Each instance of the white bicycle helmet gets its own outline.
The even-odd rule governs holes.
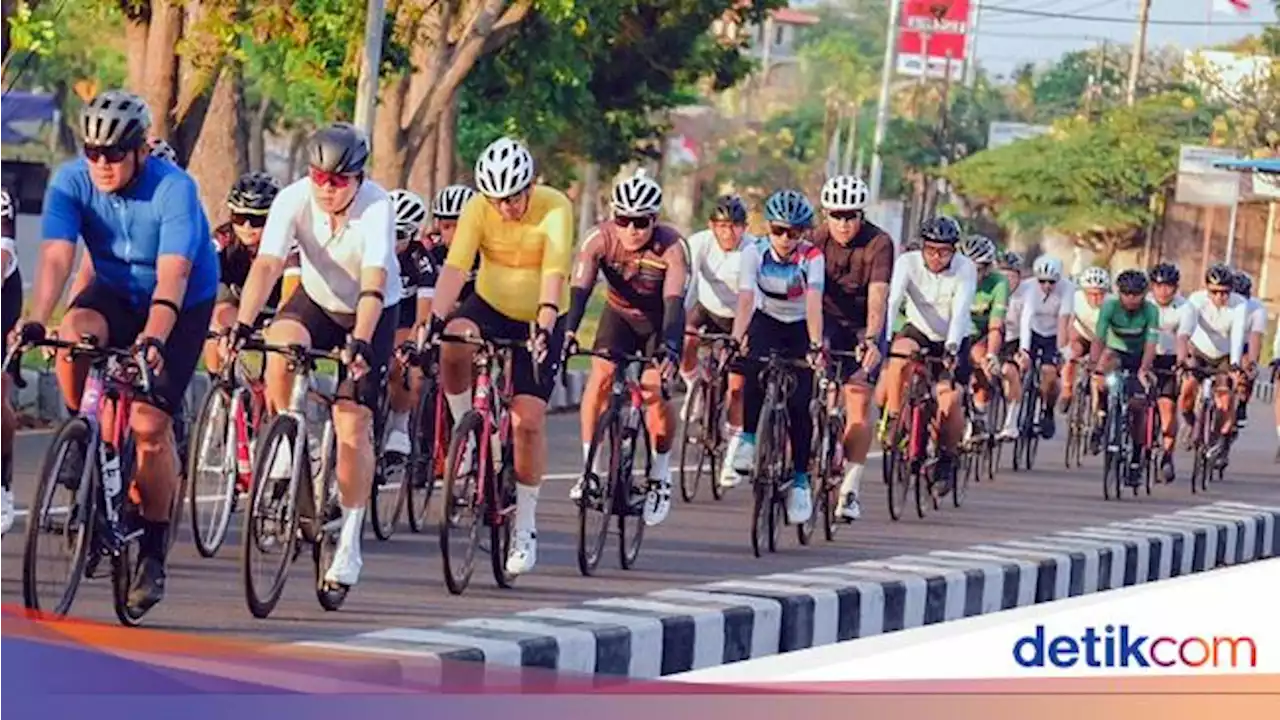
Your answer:
[[[13,220],[15,217],[15,212],[11,198],[7,190],[0,190],[0,200],[2,200],[2,207],[0,207],[0,216],[4,219]]]
[[[611,206],[616,215],[637,217],[641,216],[656,215],[661,209],[663,195],[661,187],[656,181],[649,177],[643,169],[638,169],[634,175],[616,184],[613,188]]]
[[[1042,255],[1034,262],[1033,271],[1038,280],[1044,280],[1056,282],[1062,279],[1063,266],[1061,261],[1054,257],[1046,255]]]
[[[995,261],[997,253],[996,245],[992,239],[979,235],[969,235],[962,240],[959,247],[960,252],[976,264],[988,264]]]
[[[1106,269],[1094,266],[1086,269],[1081,275],[1079,281],[1082,288],[1087,289],[1100,289],[1105,290],[1109,289],[1111,285],[1111,281],[1109,273]]]
[[[80,126],[83,143],[90,146],[103,147],[113,146],[138,147],[135,143],[141,143],[152,123],[151,113],[145,102],[135,94],[122,90],[111,90],[102,93],[92,99],[81,111]]]
[[[869,198],[869,190],[865,183],[858,177],[853,175],[838,175],[828,179],[822,188],[820,198],[822,208],[827,211],[863,210],[866,206]]]
[[[510,197],[522,191],[531,185],[534,179],[534,164],[532,156],[526,147],[514,139],[503,137],[491,143],[480,155],[475,164],[475,179],[478,190],[488,197],[497,199]]]
[[[445,187],[436,193],[432,206],[432,217],[436,219],[455,219],[460,216],[466,203],[475,195],[475,191],[469,186],[458,184]]]
[[[172,146],[164,140],[160,138],[153,138],[147,141],[150,148],[150,155],[153,157],[162,158],[174,164],[178,164],[177,156],[176,152]]]
[[[427,206],[420,196],[410,191],[402,189],[395,189],[388,194],[394,213],[395,230],[398,237],[406,236],[412,238],[417,236],[427,216]]]

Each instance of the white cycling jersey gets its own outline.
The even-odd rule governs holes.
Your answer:
[[[905,301],[907,324],[914,327],[932,342],[942,342],[958,348],[969,333],[971,325],[970,312],[977,286],[977,270],[973,262],[963,255],[955,254],[949,266],[940,273],[934,273],[928,269],[921,250],[904,253],[895,264],[890,284],[887,318],[896,318]],[[892,323],[886,323],[886,340],[892,341]]]
[[[1247,301],[1240,295],[1232,293],[1224,306],[1218,307],[1204,289],[1191,294],[1183,308],[1178,333],[1182,337],[1189,337],[1191,345],[1202,355],[1212,361],[1229,355],[1231,363],[1237,364],[1241,361],[1246,332],[1247,316]]]
[[[1180,294],[1174,296],[1168,305],[1161,305],[1155,298],[1153,294],[1148,294],[1148,300],[1157,308],[1159,321],[1159,334],[1156,349],[1157,356],[1167,356],[1176,354],[1176,338],[1181,321],[1182,309],[1186,302],[1186,298]]]
[[[1247,311],[1246,334],[1265,334],[1268,321],[1266,306],[1258,298],[1249,298],[1246,300],[1247,306]]]
[[[0,237],[0,251],[10,256],[8,267],[4,272],[3,280],[7,281],[18,269],[18,265],[15,240],[9,237]]]
[[[690,279],[686,297],[686,309],[700,303],[710,314],[720,317],[732,317],[736,311],[741,263],[742,249],[757,239],[748,234],[744,234],[737,248],[726,251],[720,245],[711,230],[703,230],[690,236],[687,241],[690,258]]]
[[[1008,342],[1020,337],[1020,329],[1022,325],[1022,315],[1030,295],[1037,284],[1034,278],[1022,280],[1016,289],[1011,292],[1008,299],[1005,319],[1004,340]]]
[[[1019,338],[1020,349],[1031,352],[1032,334],[1050,338],[1057,338],[1060,318],[1072,316],[1076,292],[1072,283],[1064,279],[1057,281],[1047,293],[1038,281],[1032,280],[1029,284],[1033,289],[1028,291],[1027,298],[1022,310]],[[1059,344],[1065,343],[1065,339],[1061,339]]]
[[[399,265],[395,250],[393,211],[386,191],[375,182],[368,180],[362,182],[351,204],[346,225],[334,231],[330,226],[329,215],[314,202],[310,178],[303,178],[281,190],[272,204],[260,243],[259,253],[284,259],[295,241],[299,252],[302,288],[313,301],[323,309],[338,314],[354,314],[359,297],[363,269],[376,268],[387,271],[383,289],[384,307],[396,306],[402,295]]]
[[[1096,330],[1102,305],[1106,304],[1107,300],[1113,296],[1109,293],[1105,295],[1102,302],[1096,307],[1089,303],[1086,293],[1083,289],[1078,289],[1073,300],[1073,327],[1081,336],[1090,341],[1095,340]]]

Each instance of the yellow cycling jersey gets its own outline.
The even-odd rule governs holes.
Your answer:
[[[475,292],[498,311],[513,320],[534,321],[537,315],[543,279],[550,275],[560,275],[567,281],[558,306],[563,310],[567,307],[568,283],[574,247],[572,202],[561,192],[546,186],[533,187],[525,216],[517,221],[506,221],[487,198],[477,193],[463,208],[445,265],[466,272],[471,270],[478,252],[481,259],[475,282]]]

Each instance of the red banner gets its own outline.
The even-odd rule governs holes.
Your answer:
[[[898,71],[903,74],[918,76],[923,66],[922,47],[925,35],[928,35],[927,55],[930,75],[941,76],[945,71],[948,55],[952,64],[952,74],[958,76],[966,54],[966,32],[969,23],[971,7],[970,0],[902,0],[904,4],[898,42]]]

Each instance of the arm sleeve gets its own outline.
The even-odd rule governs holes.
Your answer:
[[[908,261],[904,260],[894,266],[891,276],[890,286],[886,310],[885,337],[885,343],[891,343],[897,316],[901,309],[905,293],[908,271]]]
[[[1019,329],[1019,345],[1020,349],[1027,352],[1031,352],[1032,329],[1031,325],[1036,311],[1043,297],[1042,292],[1038,286],[1033,286],[1024,292],[1025,295]],[[1061,343],[1063,339],[1058,341]]]
[[[757,288],[759,267],[761,258],[754,245],[744,249],[741,254],[741,259],[738,288],[738,292],[748,292],[755,293]]]
[[[1242,303],[1233,312],[1230,334],[1230,362],[1234,365],[1239,365],[1242,359],[1245,342],[1248,306]]]
[[[60,168],[48,187],[45,195],[42,213],[42,236],[45,241],[68,241],[76,244],[80,235],[82,224],[80,184],[74,176],[73,166],[69,164]]]
[[[475,196],[466,204],[459,218],[453,239],[449,246],[444,266],[454,268],[466,274],[470,272],[475,262],[484,232],[484,217],[486,200],[479,196]]]
[[[1069,284],[1064,286],[1062,299],[1060,304],[1059,317],[1070,316],[1074,313],[1074,301],[1076,293],[1074,286]]]
[[[1009,301],[1009,288],[1007,280],[1000,278],[993,291],[990,313],[990,324],[1002,323],[1006,315]]]
[[[959,273],[959,286],[951,302],[949,329],[947,337],[947,344],[959,347],[968,334],[971,323],[970,311],[976,289],[976,270],[972,263],[965,263]]]
[[[570,274],[573,258],[574,243],[572,221],[572,206],[566,199],[563,203],[549,211],[540,223],[540,227],[546,235],[546,244],[543,251],[542,278],[558,275],[567,279]]]
[[[825,258],[821,251],[814,248],[815,255],[809,259],[806,278],[808,291],[822,293],[825,286]]]
[[[604,251],[605,239],[604,233],[597,228],[592,230],[584,242],[578,253],[576,262],[574,262],[571,283],[571,287],[589,290],[595,286],[599,270],[599,260]]]

